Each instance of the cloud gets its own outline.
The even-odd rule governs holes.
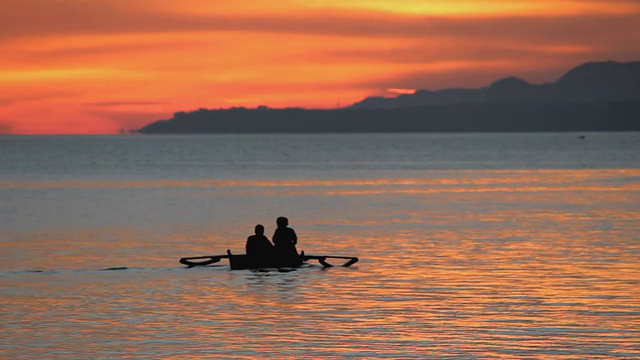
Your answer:
[[[481,61],[510,58],[517,60],[555,56],[585,59],[607,53],[613,56],[640,57],[640,13],[569,16],[528,16],[438,17],[356,9],[319,8],[313,11],[298,8],[289,13],[248,13],[232,12],[224,15],[204,8],[201,12],[170,11],[167,7],[145,8],[140,5],[149,3],[131,1],[131,7],[120,1],[58,1],[14,0],[0,6],[0,50],[6,54],[3,61],[18,66],[45,61],[51,67],[62,66],[71,59],[100,63],[134,57],[151,58],[148,54],[156,54],[159,62],[171,66],[170,52],[179,53],[175,61],[195,70],[203,56],[211,55],[213,46],[224,49],[219,55],[228,59],[237,54],[234,64],[245,63],[249,57],[256,66],[269,62],[280,63],[286,58],[273,55],[297,52],[298,61],[312,61],[318,58],[335,61],[371,61],[395,63],[427,63],[473,59]],[[2,46],[2,40],[16,40],[21,37],[59,39],[36,43],[31,48]],[[236,50],[249,43],[254,49],[257,42],[249,37],[259,38],[262,45],[252,53],[250,49]],[[350,48],[335,46],[345,39],[351,39]],[[217,61],[217,57],[209,57],[209,63]],[[293,41],[293,36],[306,39]]]
[[[619,30],[638,29],[639,11],[626,14],[581,14],[562,16],[528,16],[454,17],[402,14],[362,9],[341,11],[329,8],[312,11],[301,9],[286,14],[282,13],[225,14],[208,11],[198,12],[170,12],[163,8],[152,9],[133,6],[125,7],[118,2],[74,1],[43,1],[25,0],[4,2],[0,10],[0,33],[2,37],[45,36],[61,36],[77,34],[117,34],[209,31],[213,32],[232,31],[308,34],[335,36],[416,37],[432,36],[479,37],[517,37],[522,39],[541,38],[551,40],[557,37],[565,38],[569,35],[582,37],[580,30],[587,34],[609,34],[613,31],[623,35]]]
[[[163,37],[155,36],[128,36],[124,39],[119,39],[106,35],[99,35],[91,36],[82,35],[71,37],[64,37],[63,41],[31,40],[24,41],[11,47],[6,46],[2,61],[12,61],[20,63],[34,63],[43,64],[43,60],[46,60],[46,66],[52,68],[65,63],[72,59],[91,61],[101,58],[105,59],[118,56],[129,57],[133,55],[153,53],[164,53],[169,49],[176,50],[196,48],[201,45],[201,41],[168,36]]]
[[[101,101],[99,102],[90,102],[84,103],[84,105],[98,107],[106,107],[113,108],[111,107],[132,106],[148,106],[163,105],[167,102],[159,101]]]

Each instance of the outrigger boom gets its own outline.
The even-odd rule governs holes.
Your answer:
[[[303,259],[303,261],[311,260],[312,259],[316,260],[326,268],[334,266],[326,262],[327,257],[328,258],[337,259],[346,259],[350,260],[341,265],[343,267],[348,267],[354,264],[359,261],[358,257],[335,256],[322,256],[310,255],[306,255],[302,252],[301,256]]]
[[[214,256],[207,256],[189,257],[181,258],[179,261],[180,263],[188,266],[189,268],[197,266],[206,266],[215,263],[219,262],[223,258],[229,258],[229,255],[216,255]],[[208,259],[203,261],[192,261],[195,260],[200,260],[202,259]]]
[[[233,255],[230,250],[227,250],[227,255],[221,255],[200,256],[192,257],[184,257],[179,260],[180,263],[188,266],[189,268],[197,266],[207,266],[218,262],[222,259],[229,259],[230,265],[232,270],[261,268],[298,267],[304,262],[310,260],[317,260],[324,268],[333,267],[326,259],[344,259],[349,260],[340,266],[344,267],[348,267],[358,262],[358,257],[338,256],[324,255],[320,256],[316,255],[307,255],[302,252],[297,259],[293,259],[293,261],[280,262],[274,261],[257,263],[249,259],[247,255]]]

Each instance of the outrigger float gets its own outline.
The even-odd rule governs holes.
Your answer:
[[[309,260],[317,260],[324,268],[333,267],[326,259],[335,259],[348,260],[340,266],[344,267],[348,267],[359,261],[358,257],[334,256],[325,255],[321,256],[313,255],[307,255],[302,252],[297,258],[282,260],[275,259],[268,261],[263,260],[257,261],[244,254],[233,254],[228,249],[226,255],[217,255],[190,257],[184,257],[179,260],[180,263],[188,266],[189,268],[197,266],[207,266],[219,262],[223,259],[229,259],[229,262],[231,270],[259,269],[264,268],[294,268],[299,267]]]

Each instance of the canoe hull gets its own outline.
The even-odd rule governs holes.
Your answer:
[[[302,257],[298,257],[289,259],[254,259],[246,255],[229,255],[229,262],[231,270],[259,269],[262,268],[291,268],[300,267],[303,263]]]

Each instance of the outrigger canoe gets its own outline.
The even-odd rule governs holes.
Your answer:
[[[231,270],[257,269],[266,268],[294,268],[299,267],[309,260],[316,260],[325,268],[333,266],[326,259],[336,259],[349,260],[340,266],[348,267],[359,261],[358,257],[335,256],[323,255],[325,256],[307,255],[303,252],[296,258],[282,260],[278,260],[264,261],[266,260],[257,261],[244,254],[233,254],[228,249],[226,255],[217,255],[190,257],[184,257],[179,260],[180,263],[186,265],[190,268],[196,266],[207,266],[218,262],[222,259],[229,259],[229,262]]]

